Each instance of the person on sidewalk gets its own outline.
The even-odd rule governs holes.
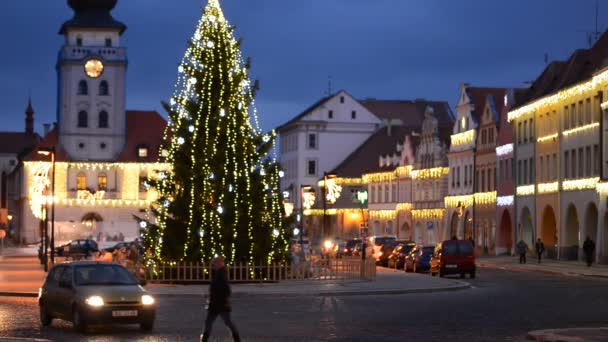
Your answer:
[[[200,342],[206,342],[209,340],[213,324],[218,315],[220,316],[226,325],[231,331],[234,342],[240,342],[240,338],[236,327],[230,318],[231,306],[228,299],[231,293],[231,290],[228,281],[223,257],[216,257],[212,263],[212,279],[209,290],[209,299],[207,317],[205,323],[204,333],[200,337]]]
[[[520,264],[525,264],[526,262],[526,252],[527,254],[529,248],[526,242],[521,239],[517,244],[517,250],[520,256],[519,261]]]
[[[590,267],[592,263],[595,249],[595,243],[591,240],[589,236],[587,236],[585,241],[583,245],[583,251],[584,251],[587,264],[588,267]]]
[[[536,244],[535,243],[535,248],[538,258],[538,263],[540,264],[541,262],[542,254],[545,250],[545,248],[544,244],[540,238],[538,238]]]

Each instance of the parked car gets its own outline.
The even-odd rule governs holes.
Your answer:
[[[142,253],[142,246],[140,241],[131,241],[129,242],[120,242],[113,246],[103,249],[107,252],[112,253],[116,250],[119,250],[125,246],[126,250],[130,250],[132,245],[136,244],[140,256]]]
[[[388,267],[388,261],[390,256],[395,248],[401,243],[403,243],[403,241],[395,240],[387,240],[382,246],[379,253],[378,254],[377,264],[381,266]]]
[[[465,274],[469,273],[471,278],[475,278],[476,268],[474,251],[471,242],[467,240],[447,240],[436,245],[433,255],[430,261],[430,271],[433,276],[437,274],[442,277],[449,274],[460,274],[463,279]]]
[[[397,245],[393,250],[392,254],[388,258],[388,267],[392,268],[403,269],[405,264],[405,258],[414,247],[416,244],[410,240],[406,242],[402,242]]]
[[[89,256],[98,251],[98,245],[96,241],[89,239],[80,239],[78,240],[73,240],[66,244],[55,248],[55,255],[62,257],[71,257],[77,255]]]
[[[347,241],[343,250],[343,255],[346,256],[354,256],[355,246],[356,248],[357,244],[361,244],[362,240],[358,238],[356,238]]]
[[[366,253],[367,257],[373,258],[377,261],[379,260],[381,249],[383,245],[387,242],[396,240],[396,236],[370,236],[367,244]]]
[[[415,273],[422,271],[428,271],[430,268],[430,260],[434,252],[435,246],[424,246],[416,245],[405,258],[405,265],[404,267],[406,272],[411,271]]]
[[[38,299],[41,325],[48,326],[56,318],[67,320],[72,322],[77,330],[84,331],[89,324],[139,324],[142,330],[151,330],[154,324],[156,309],[155,299],[151,296],[123,266],[112,263],[104,263],[85,261],[58,264],[51,269],[39,293]]]

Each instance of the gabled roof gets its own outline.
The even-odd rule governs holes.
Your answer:
[[[58,144],[57,128],[56,126],[43,138],[24,158],[25,161],[50,161],[50,158],[47,156],[41,155],[37,153],[37,150],[41,148],[50,148],[55,147],[55,161],[68,161],[69,159],[67,154],[65,150]]]
[[[520,106],[577,84],[592,77],[594,73],[608,66],[608,30],[598,40],[591,49],[578,49],[565,61],[555,61],[549,64],[539,76],[532,84],[524,97],[516,106]]]
[[[281,125],[276,128],[276,131],[280,131],[285,128],[294,123],[301,120],[304,117],[309,114],[317,108],[321,106],[327,102],[329,100],[335,96],[336,95],[331,95],[322,98],[306,109],[295,117],[291,119],[285,123]]]
[[[126,111],[126,124],[127,134],[125,146],[123,150],[118,157],[118,162],[155,162],[159,160],[159,151],[167,124],[166,120],[160,116],[159,112],[153,111]],[[138,147],[148,147],[148,157],[142,158],[138,157],[137,151]]]
[[[466,91],[471,101],[474,106],[474,110],[472,114],[472,119],[478,124],[480,123],[488,96],[490,96],[494,99],[495,109],[499,113],[503,110],[504,104],[503,97],[508,93],[508,88],[497,88],[475,87],[467,87]]]
[[[15,154],[19,156],[26,153],[30,150],[37,144],[40,139],[39,135],[35,133],[33,134],[28,134],[24,132],[0,132],[0,153]]]

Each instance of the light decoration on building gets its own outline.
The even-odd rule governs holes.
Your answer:
[[[341,186],[337,184],[336,185],[335,178],[328,178],[326,184],[326,199],[328,203],[334,204],[340,197],[342,190],[342,186]]]
[[[476,204],[485,205],[492,205],[496,203],[496,198],[497,192],[493,191],[491,192],[475,193],[474,196],[474,200]]]
[[[331,208],[333,209],[329,209],[325,210],[325,214],[325,215],[332,216],[345,214],[360,213],[361,213],[361,209],[357,208],[347,208],[339,209]],[[321,209],[306,209],[302,212],[304,216],[322,216],[324,215],[324,211]],[[365,213],[369,211],[366,209],[363,209],[364,214]]]
[[[595,122],[590,124],[568,130],[561,132],[564,137],[586,131],[595,129],[595,128],[599,127],[599,122]]]
[[[303,207],[306,209],[310,209],[314,205],[316,197],[314,192],[305,192],[302,194],[303,198]]]
[[[392,172],[371,173],[363,175],[362,179],[365,184],[374,183],[395,181],[396,177],[395,172],[391,171]]]
[[[498,196],[497,199],[497,206],[512,206],[514,203],[514,196],[512,195],[509,195],[505,196]]]
[[[507,144],[496,147],[496,154],[498,157],[510,154],[513,152],[513,145],[514,144],[510,143],[508,144]]]
[[[600,105],[602,110],[604,110],[608,109],[608,101],[606,102],[604,102]]]
[[[562,182],[562,187],[563,191],[570,191],[583,190],[596,189],[599,181],[599,177],[592,178],[581,179],[571,180],[566,180]]]
[[[534,101],[526,105],[509,112],[508,115],[508,121],[510,122],[534,111],[566,101],[584,94],[598,90],[605,86],[605,85],[608,80],[608,71],[604,71],[595,75],[589,80],[583,82],[576,85],[560,91],[559,92]]]
[[[446,208],[456,208],[460,206],[467,207],[469,207],[473,205],[474,201],[474,196],[472,195],[459,195],[457,196],[446,196],[444,199],[444,204]]]
[[[534,195],[535,193],[535,185],[526,185],[524,186],[518,186],[516,189],[516,194],[519,196],[523,196]]]
[[[394,210],[368,210],[369,216],[368,216],[370,220],[391,220],[396,219],[398,213]]]
[[[602,183],[597,183],[596,187],[596,191],[601,195],[608,195],[608,182],[604,182]]]
[[[473,129],[463,132],[451,135],[451,146],[453,147],[457,147],[473,143],[475,138],[475,131],[476,130]]]
[[[51,188],[50,172],[52,167],[52,164],[48,162],[37,162],[35,163],[25,162],[25,170],[29,183],[27,187],[29,204],[32,212],[36,218],[41,220],[45,218],[45,212],[44,207],[47,202],[46,192]]]
[[[417,180],[437,179],[448,175],[449,171],[449,167],[438,167],[436,168],[425,169],[417,170],[412,170],[411,175],[412,179]]]
[[[334,181],[336,185],[345,186],[360,186],[365,185],[365,184],[362,178],[347,178],[335,177],[337,178],[332,178],[332,181]],[[317,182],[317,184],[321,189],[324,185],[324,180],[321,180]]]
[[[102,190],[92,193],[88,190],[78,190],[77,193],[77,199],[86,200],[103,200],[106,192]]]
[[[555,134],[552,134],[537,138],[537,142],[541,143],[547,141],[554,139],[558,137],[558,133],[553,133]]]
[[[288,202],[289,201],[284,201],[283,204],[285,213],[285,217],[287,217],[291,216],[294,210],[294,203]]]
[[[411,210],[412,206],[412,203],[398,203],[396,206],[395,210],[398,211],[407,211]]]
[[[428,220],[426,219],[434,220],[438,220],[443,219],[445,211],[445,209],[421,209],[419,210],[412,210],[412,218],[416,220]]]
[[[395,173],[398,178],[407,178],[411,176],[411,172],[413,169],[413,165],[407,165],[403,166],[400,166],[395,169]]]
[[[553,182],[549,183],[541,183],[537,185],[537,189],[539,194],[545,194],[556,193],[559,189],[559,183],[557,182]]]

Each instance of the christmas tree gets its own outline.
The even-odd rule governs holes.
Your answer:
[[[175,92],[169,103],[162,103],[169,115],[169,124],[161,151],[161,161],[171,166],[169,171],[160,173],[150,183],[158,193],[158,199],[152,206],[155,222],[140,219],[149,263],[172,261],[206,261],[217,255],[224,256],[228,262],[265,262],[284,261],[288,248],[287,230],[283,220],[283,210],[279,189],[279,179],[282,174],[274,157],[275,133],[263,134],[258,124],[254,101],[257,82],[252,86],[248,75],[249,63],[243,63],[239,43],[234,37],[234,31],[225,18],[217,0],[209,0],[178,70],[178,78]]]

